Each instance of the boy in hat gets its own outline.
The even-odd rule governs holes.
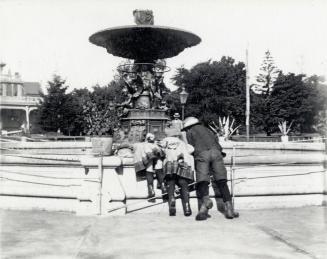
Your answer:
[[[209,172],[212,172],[213,177],[225,204],[225,218],[231,219],[238,216],[238,213],[234,212],[230,192],[227,183],[227,171],[223,162],[222,149],[217,138],[212,131],[200,123],[198,119],[194,117],[188,117],[184,120],[184,124],[182,130],[186,132],[186,136],[188,143],[194,147],[194,154],[196,174],[197,190],[201,206],[195,220],[206,220],[208,217],[208,210],[212,208],[213,204],[209,196],[209,190],[210,176]]]

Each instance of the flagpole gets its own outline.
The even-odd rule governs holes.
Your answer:
[[[248,45],[247,43],[246,54],[246,113],[245,111],[246,119],[246,140],[249,141],[250,135],[250,89],[249,76],[249,72],[248,55]]]

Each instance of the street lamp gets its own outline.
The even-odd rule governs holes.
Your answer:
[[[181,104],[182,106],[182,120],[184,120],[184,108],[187,101],[188,95],[190,95],[186,92],[184,87],[182,87],[182,90],[179,95]]]

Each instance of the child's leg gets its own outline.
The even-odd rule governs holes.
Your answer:
[[[154,168],[156,174],[157,182],[157,189],[162,189],[162,185],[164,181],[163,165],[163,161],[160,159],[159,159],[155,161]]]
[[[169,215],[171,216],[175,216],[176,214],[176,207],[175,203],[176,203],[174,194],[175,192],[176,176],[174,175],[172,175],[167,177],[168,191],[168,195],[169,211]]]
[[[162,192],[162,194],[167,193],[167,190],[165,185],[164,180],[165,175],[164,174],[163,169],[158,169],[156,170],[155,170],[158,183],[159,186],[160,184],[160,188]]]
[[[155,194],[153,184],[154,179],[153,177],[153,173],[148,171],[146,171],[146,175],[148,190],[148,197],[150,198],[155,197]]]
[[[188,180],[187,182],[187,179],[180,177],[178,177],[178,185],[180,186],[181,190],[181,197],[184,214],[186,216],[190,216],[192,213],[189,201]]]

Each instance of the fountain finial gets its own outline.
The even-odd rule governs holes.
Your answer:
[[[137,9],[133,11],[134,20],[137,25],[152,25],[154,24],[154,20],[153,11],[151,10],[141,10]]]

